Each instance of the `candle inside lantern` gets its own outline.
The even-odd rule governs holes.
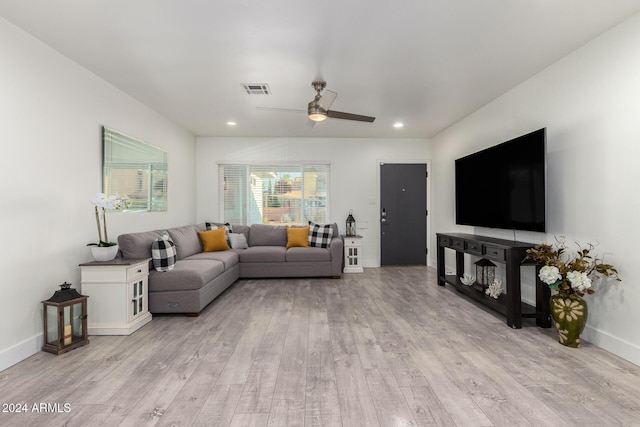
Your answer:
[[[71,344],[72,340],[72,332],[71,325],[64,325],[64,344],[67,345]]]

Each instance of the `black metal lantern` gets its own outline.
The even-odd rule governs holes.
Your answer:
[[[490,261],[483,258],[476,262],[475,261],[476,269],[476,282],[484,289],[488,288],[489,285],[492,284],[495,279],[495,271],[496,265]]]
[[[346,220],[346,236],[350,236],[351,237],[356,236],[356,222],[352,214],[352,210],[350,210],[348,216]]]
[[[58,355],[89,343],[87,336],[87,297],[80,294],[74,289],[71,288],[71,284],[66,282],[60,285],[60,290],[55,292],[53,296],[47,300],[43,301],[44,339],[44,344],[42,350],[48,352]]]

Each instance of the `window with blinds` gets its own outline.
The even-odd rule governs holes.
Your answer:
[[[255,224],[262,223],[288,225],[293,224],[305,224],[309,221],[324,223],[328,217],[328,194],[330,171],[330,164],[292,164],[276,165],[254,164],[219,164],[219,174],[220,214],[224,221],[233,224]]]
[[[129,210],[146,211],[167,211],[167,185],[168,175],[167,152],[111,129],[103,127],[103,192],[108,195],[117,194],[126,195],[131,199],[132,203]]]

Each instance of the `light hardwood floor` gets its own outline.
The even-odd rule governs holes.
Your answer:
[[[556,343],[555,330],[537,328],[533,320],[526,319],[523,329],[511,330],[503,318],[472,303],[452,289],[435,285],[435,270],[425,267],[383,267],[335,279],[292,279],[240,280],[205,309],[199,317],[155,316],[150,323],[129,337],[92,337],[89,345],[60,356],[39,353],[0,373],[0,402],[4,404],[27,404],[27,413],[0,413],[0,426],[146,426],[219,426],[378,426],[431,425],[441,426],[595,426],[640,425],[640,368],[590,344],[574,350]],[[33,404],[51,404],[46,412],[33,412]]]

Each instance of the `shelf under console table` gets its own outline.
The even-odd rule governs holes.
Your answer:
[[[549,307],[550,290],[538,278],[538,267],[534,264],[524,263],[527,249],[532,248],[534,244],[461,233],[437,233],[437,277],[438,285],[443,286],[449,284],[472,299],[506,316],[506,323],[513,328],[522,328],[522,318],[536,318],[536,324],[541,327],[547,328],[551,327]],[[506,292],[500,295],[497,300],[476,289],[476,286],[466,286],[459,280],[464,274],[464,254],[479,256],[505,265],[506,277],[504,281]],[[520,269],[523,265],[536,268],[536,306],[534,307],[521,301],[521,280]],[[447,274],[445,268],[445,252],[446,248],[455,250],[456,256],[456,267],[455,274]]]

